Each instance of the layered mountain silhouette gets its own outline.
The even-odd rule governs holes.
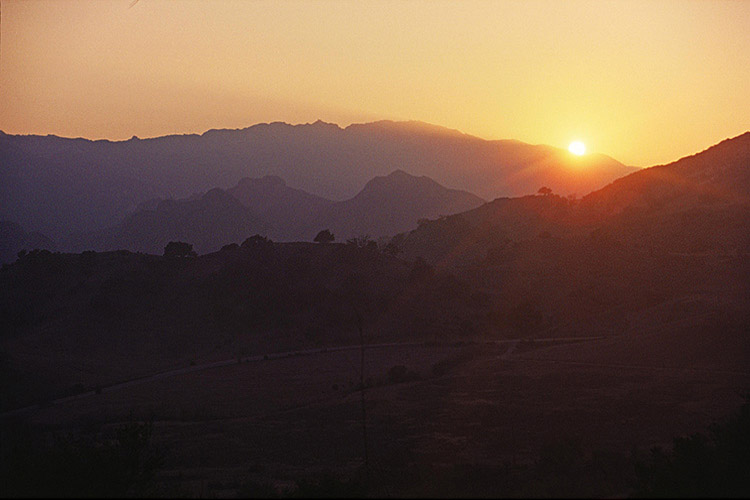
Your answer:
[[[109,228],[76,236],[82,249],[121,248],[160,253],[168,240],[186,240],[203,256],[184,258],[119,252],[68,254],[39,252],[23,256],[0,273],[0,315],[12,334],[2,337],[2,347],[14,364],[1,365],[5,378],[24,381],[14,395],[3,391],[1,404],[17,407],[85,382],[91,387],[186,365],[198,355],[214,361],[218,348],[233,358],[237,353],[351,344],[354,327],[350,302],[353,296],[364,303],[366,330],[378,333],[377,341],[540,338],[610,336],[609,340],[567,353],[567,359],[586,364],[609,363],[629,369],[654,368],[657,375],[671,369],[744,370],[749,353],[750,249],[750,134],[745,134],[673,163],[636,172],[578,200],[550,192],[483,203],[469,194],[443,188],[433,180],[399,171],[372,179],[359,194],[345,201],[334,201],[290,187],[278,177],[246,178],[228,190],[214,189],[174,200],[146,200],[135,213]],[[396,228],[403,222],[386,216],[407,212],[432,219],[393,239],[403,252],[395,256],[371,246],[310,243],[316,231],[330,225],[338,243],[347,238],[344,216],[359,217],[357,230],[375,237],[379,227]],[[261,239],[205,254],[258,232],[272,237],[283,232],[304,232],[306,243],[270,243]],[[534,356],[532,343],[519,345],[520,357]],[[539,359],[556,360],[561,350],[545,349]],[[462,203],[474,204],[474,208],[460,209]],[[457,214],[440,217],[455,208]]]
[[[467,192],[445,188],[429,178],[412,176],[402,171],[395,171],[387,176],[374,178],[354,197],[348,200],[336,202],[290,187],[278,176],[269,176],[258,179],[246,178],[227,191],[215,187],[206,193],[179,200],[152,201],[142,204],[142,209],[129,216],[120,224],[101,230],[74,233],[63,246],[74,251],[124,249],[149,253],[161,253],[167,242],[177,240],[191,242],[198,253],[212,252],[229,243],[240,243],[249,236],[258,233],[278,241],[311,241],[322,228],[330,229],[339,241],[366,235],[373,238],[393,235],[416,227],[418,220],[467,210],[483,204],[484,200]]]
[[[564,198],[553,193],[515,198],[499,198],[476,209],[424,224],[407,235],[397,237],[407,257],[420,257],[447,265],[484,259],[490,251],[508,247],[509,242],[533,239],[539,236],[571,238],[601,238],[633,244],[636,248],[682,253],[721,252],[732,254],[750,252],[750,132],[722,142],[698,154],[671,163],[641,170],[617,180],[577,201]]]
[[[0,219],[14,220],[31,231],[41,231],[58,240],[71,232],[104,228],[119,223],[126,214],[136,211],[141,203],[156,199],[179,199],[217,187],[228,188],[242,178],[274,175],[313,195],[337,201],[350,199],[368,180],[400,169],[418,176],[427,175],[438,183],[477,194],[484,199],[531,194],[544,185],[559,193],[587,193],[635,170],[603,155],[572,156],[566,151],[548,146],[526,144],[516,141],[488,141],[452,130],[417,122],[397,122],[385,121],[341,127],[319,121],[311,124],[293,125],[282,123],[260,124],[237,130],[211,130],[199,135],[174,135],[142,140],[112,141],[0,134]]]

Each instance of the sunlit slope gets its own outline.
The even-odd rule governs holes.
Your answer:
[[[554,194],[497,199],[476,209],[425,224],[399,239],[406,256],[421,256],[435,262],[463,263],[485,259],[490,248],[504,245],[506,241],[517,241],[546,235],[566,238],[607,237],[634,249],[649,249],[674,252],[747,252],[750,246],[750,132],[723,142],[705,151],[670,164],[641,170],[620,179],[578,201],[573,201]]]
[[[608,215],[619,213],[626,209],[647,209],[665,211],[677,211],[705,205],[725,205],[750,202],[750,131],[734,138],[728,139],[701,152],[666,165],[662,165],[644,169],[619,179],[599,190],[591,193],[582,199],[582,208],[596,213]]]

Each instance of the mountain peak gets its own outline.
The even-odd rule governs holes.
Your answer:
[[[413,179],[418,177],[413,175],[412,175],[401,169],[396,169],[386,176],[385,177],[385,178],[396,179]],[[420,176],[423,177],[425,176]]]
[[[377,176],[367,182],[363,189],[353,199],[373,199],[398,198],[407,199],[414,196],[418,197],[425,196],[431,199],[435,199],[447,196],[459,196],[470,205],[478,206],[486,201],[471,193],[466,191],[447,188],[428,176],[414,176],[401,169],[397,169],[385,176]]]
[[[391,189],[397,187],[438,184],[433,180],[425,176],[418,177],[408,173],[403,170],[397,169],[384,176],[377,176],[371,179],[364,187],[360,193],[381,188]]]
[[[304,124],[307,126],[324,129],[333,129],[342,130],[338,124],[330,122],[326,122],[320,119],[319,119],[312,123]]]

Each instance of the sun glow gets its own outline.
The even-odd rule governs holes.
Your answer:
[[[575,141],[569,144],[568,150],[575,155],[580,156],[584,155],[586,151],[586,147],[585,144],[580,141]]]

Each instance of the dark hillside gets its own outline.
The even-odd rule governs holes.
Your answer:
[[[35,251],[0,270],[0,313],[4,327],[0,340],[3,380],[15,382],[3,390],[3,407],[36,401],[83,387],[93,387],[186,365],[193,360],[209,361],[297,348],[358,343],[355,317],[358,312],[376,341],[470,334],[475,305],[470,299],[470,287],[450,276],[434,276],[430,268],[415,266],[378,251],[377,246],[363,242],[347,244],[273,243],[257,235],[239,245],[228,245],[220,251],[197,257],[167,257],[127,252],[67,254]],[[427,323],[408,321],[404,318],[434,318]],[[440,319],[451,317],[452,327]]]

